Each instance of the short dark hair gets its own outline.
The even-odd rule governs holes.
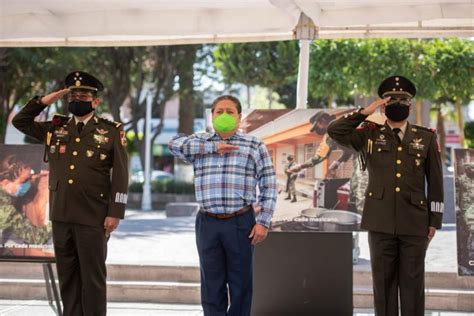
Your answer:
[[[217,106],[217,103],[224,100],[228,100],[232,101],[235,105],[239,114],[242,112],[242,107],[240,101],[235,96],[229,95],[224,95],[217,97],[213,102],[211,107],[211,111],[213,114],[216,104]]]

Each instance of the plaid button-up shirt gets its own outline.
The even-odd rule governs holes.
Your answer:
[[[218,214],[229,214],[256,202],[260,208],[256,218],[256,223],[269,227],[276,203],[276,180],[272,160],[264,144],[254,136],[238,133],[223,141],[217,133],[210,133],[194,134],[190,136],[180,134],[174,137],[169,143],[169,150],[178,158],[193,164],[194,169],[196,198],[205,211]],[[217,145],[220,141],[239,147],[239,149],[222,155],[217,153]],[[257,202],[257,186],[259,191]]]

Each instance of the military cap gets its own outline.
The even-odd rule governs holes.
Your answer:
[[[322,135],[326,133],[327,126],[331,121],[335,119],[335,116],[328,113],[324,111],[319,111],[314,115],[310,118],[310,122],[313,126],[310,130],[310,132],[316,133],[320,135]]]
[[[81,71],[74,71],[67,75],[65,79],[65,86],[70,89],[83,89],[92,90],[98,92],[103,91],[104,87],[102,83],[95,77],[85,72]]]
[[[383,80],[378,89],[378,93],[379,97],[384,98],[388,96],[399,98],[413,98],[416,94],[416,88],[414,84],[408,79],[402,76],[396,75],[397,76],[392,76]]]

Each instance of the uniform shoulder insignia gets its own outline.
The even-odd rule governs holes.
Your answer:
[[[436,133],[436,129],[434,128],[430,128],[423,126],[413,124],[412,126],[416,128],[417,129],[418,129],[431,132],[432,133]]]
[[[383,125],[380,125],[376,123],[369,121],[363,121],[359,127],[357,127],[357,130],[366,130],[364,129],[374,130],[378,129]]]
[[[107,119],[100,117],[99,119],[103,122],[107,124],[116,127],[114,128],[118,128],[123,125],[121,124],[123,123],[112,121],[111,121]]]
[[[57,113],[56,112],[53,116],[52,121],[52,125],[55,126],[59,126],[64,124],[71,118],[67,116]]]

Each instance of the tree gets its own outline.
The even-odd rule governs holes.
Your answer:
[[[312,97],[324,99],[328,107],[332,106],[336,97],[343,98],[347,98],[353,93],[355,80],[350,72],[351,68],[352,60],[358,52],[357,42],[350,40],[316,40],[311,47],[310,72],[309,80],[310,84],[309,89],[309,93]]]
[[[436,66],[436,70],[433,81],[437,89],[436,96],[438,99],[449,100],[455,105],[460,136],[460,144],[464,147],[464,121],[462,111],[462,103],[467,104],[472,99],[473,91],[474,50],[474,45],[470,40],[454,39],[443,39],[441,40],[434,40],[430,42],[428,48]]]
[[[272,89],[279,84],[285,82],[284,78],[293,72],[286,69],[282,72],[283,65],[287,65],[288,61],[286,60],[291,53],[290,44],[285,44],[285,42],[276,42],[272,43],[257,43],[235,44],[220,44],[214,51],[213,55],[216,67],[222,73],[225,82],[229,84],[238,83],[244,84],[247,88],[247,105],[250,106],[250,87],[258,85],[266,87],[271,86]],[[279,77],[275,75],[277,72]],[[290,64],[292,59],[290,58]]]
[[[125,123],[127,131],[132,131],[137,136],[134,141],[143,167],[145,158],[145,142],[143,138],[138,137],[141,133],[138,122],[145,119],[147,97],[151,98],[152,110],[152,117],[157,118],[161,118],[160,122],[151,135],[151,143],[153,144],[157,136],[161,133],[166,102],[175,94],[174,88],[177,72],[176,68],[178,59],[177,52],[179,48],[176,46],[157,46],[155,47],[142,47],[134,48],[132,67],[133,76],[130,97],[132,120]]]
[[[196,61],[196,54],[199,47],[195,45],[181,46],[177,53],[179,60],[177,67],[177,73],[179,80],[179,87],[178,91],[179,95],[179,121],[178,132],[187,134],[189,135],[193,133],[195,113],[194,94],[194,65]]]

